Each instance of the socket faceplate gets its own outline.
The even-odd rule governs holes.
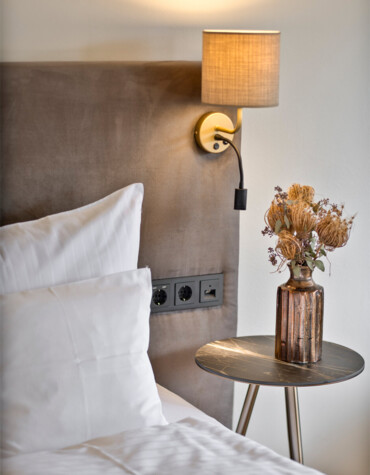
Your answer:
[[[152,281],[153,292],[151,304],[151,313],[175,312],[190,309],[218,306],[222,305],[223,301],[223,274],[210,274],[206,275],[160,279]]]

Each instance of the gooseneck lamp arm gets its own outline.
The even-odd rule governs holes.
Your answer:
[[[232,141],[226,137],[225,137],[220,134],[215,134],[214,139],[218,141],[222,141],[228,143],[233,149],[237,155],[239,168],[240,176],[239,188],[235,189],[234,206],[234,210],[246,210],[247,194],[247,189],[244,189],[244,174],[243,170],[242,159],[239,151]]]
[[[224,141],[228,143],[234,150],[237,156],[238,160],[239,169],[240,175],[239,189],[245,188],[244,187],[244,174],[243,169],[241,156],[239,151],[233,143],[232,141],[225,137],[217,133],[214,137],[215,140]]]

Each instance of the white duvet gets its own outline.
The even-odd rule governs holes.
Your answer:
[[[220,425],[190,418],[163,426],[155,426],[150,428],[123,432],[115,435],[91,440],[79,445],[59,450],[26,454],[2,459],[2,474],[7,475],[70,475],[114,475],[118,474],[143,475],[150,475],[233,474],[264,475],[277,474],[318,474],[319,472],[301,465],[277,454],[265,447],[249,439],[234,433]]]

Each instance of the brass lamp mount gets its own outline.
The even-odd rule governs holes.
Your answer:
[[[195,127],[194,134],[196,142],[200,148],[209,153],[221,153],[225,151],[233,140],[235,133],[240,129],[242,121],[242,109],[237,109],[237,121],[235,127],[231,119],[226,114],[218,112],[210,112],[201,116]],[[221,142],[215,138],[215,135],[221,131],[223,135],[228,140],[224,142]]]

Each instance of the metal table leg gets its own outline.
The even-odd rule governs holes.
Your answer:
[[[302,464],[303,464],[303,455],[301,435],[300,417],[299,412],[298,391],[296,387],[285,387],[285,399],[286,405],[287,423],[289,443],[290,454],[290,458]]]
[[[247,392],[241,413],[238,424],[236,429],[236,433],[240,434],[245,435],[248,427],[257,395],[260,385],[250,384]]]

